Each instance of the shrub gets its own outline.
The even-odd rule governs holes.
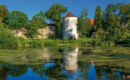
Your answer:
[[[13,35],[9,29],[2,27],[6,25],[1,24],[0,27],[0,48],[17,48],[18,46],[18,42],[17,44],[18,39]]]

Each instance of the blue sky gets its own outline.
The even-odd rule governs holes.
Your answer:
[[[29,16],[30,20],[32,16],[37,13],[41,10],[45,11],[44,12],[48,10],[51,6],[52,5],[55,3],[59,3],[67,7],[69,11],[71,11],[75,16],[79,16],[82,8],[86,6],[87,7],[88,7],[89,12],[89,16],[92,20],[94,18],[95,10],[98,5],[100,5],[102,7],[103,11],[109,3],[115,3],[119,2],[130,3],[130,0],[0,0],[0,5],[2,5],[2,4],[7,6],[9,10],[10,11],[19,10],[26,13]]]

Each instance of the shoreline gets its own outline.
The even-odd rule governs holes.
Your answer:
[[[56,47],[63,46],[67,47],[70,46],[110,46],[117,45],[121,45],[129,47],[130,42],[129,40],[127,44],[122,42],[123,43],[115,43],[111,41],[103,41],[99,39],[87,38],[80,38],[76,40],[72,40],[60,39],[28,39],[18,38],[17,42],[15,42],[17,43],[10,46],[11,45],[2,45],[1,44],[0,49],[14,49],[29,48],[37,48],[50,47],[54,47],[58,46]]]

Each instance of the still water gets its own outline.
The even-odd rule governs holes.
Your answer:
[[[75,46],[77,47],[54,47],[38,49],[32,49],[12,50],[0,50],[0,80],[130,80],[130,47],[115,46],[111,47],[92,47],[94,46],[86,47],[79,47]]]

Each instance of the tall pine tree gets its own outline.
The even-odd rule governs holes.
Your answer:
[[[84,7],[81,12],[81,14],[79,18],[78,19],[78,31],[80,32],[80,36],[85,37],[89,36],[90,34],[90,29],[91,25],[90,20],[88,17],[88,11],[87,7]]]
[[[94,28],[97,32],[98,29],[103,27],[102,22],[103,19],[102,10],[100,6],[98,6],[95,12],[94,24]]]

